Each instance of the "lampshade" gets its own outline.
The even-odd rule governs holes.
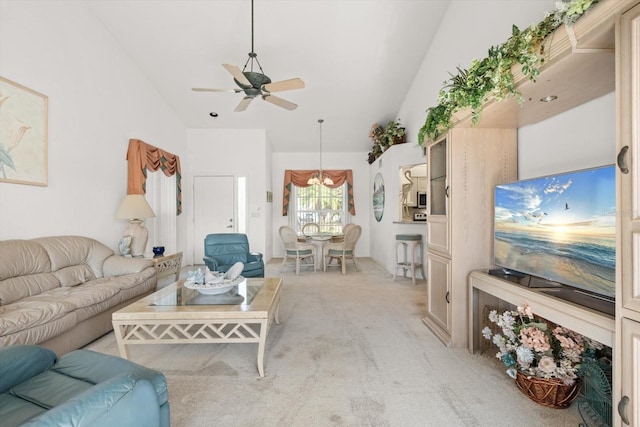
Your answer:
[[[115,219],[139,219],[156,217],[154,213],[143,194],[129,194],[131,195],[126,195],[116,213]]]
[[[306,184],[313,185],[318,185],[322,184],[328,186],[334,184],[333,180],[324,174],[322,167],[322,123],[325,121],[322,119],[318,119],[319,127],[319,172],[308,180]]]

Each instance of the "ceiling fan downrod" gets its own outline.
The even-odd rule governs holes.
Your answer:
[[[251,0],[251,51],[248,55],[249,57],[246,62],[244,66],[242,71],[245,72],[248,67],[246,66],[250,64],[249,72],[253,72],[253,67],[254,59],[260,71],[260,73],[264,75],[264,72],[257,58],[257,54],[255,53],[254,46],[254,2],[255,1]]]

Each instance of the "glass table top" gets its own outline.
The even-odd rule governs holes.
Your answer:
[[[184,280],[169,286],[165,292],[158,292],[152,295],[152,300],[149,305],[154,306],[170,306],[209,305],[235,305],[246,306],[250,305],[254,298],[258,293],[264,284],[264,280],[252,280],[248,281],[245,279],[225,293],[216,295],[206,295],[201,293],[195,289],[190,289],[184,286]]]

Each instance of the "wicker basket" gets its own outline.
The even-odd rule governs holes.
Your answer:
[[[515,382],[519,389],[532,400],[544,406],[560,409],[568,407],[579,394],[580,386],[580,382],[578,378],[573,385],[565,385],[561,380],[553,378],[549,379],[530,377],[518,371]]]

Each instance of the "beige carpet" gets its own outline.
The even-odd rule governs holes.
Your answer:
[[[267,342],[265,361],[266,378],[259,379],[256,367],[257,344],[153,345],[131,347],[131,359],[139,364],[162,371],[168,379],[172,426],[279,426],[547,426],[576,426],[580,421],[576,404],[565,410],[547,409],[529,400],[504,373],[500,363],[490,356],[472,355],[465,349],[448,349],[441,344],[421,321],[425,311],[425,281],[420,281],[414,287],[409,279],[399,278],[393,283],[390,275],[370,259],[361,259],[361,272],[356,272],[351,263],[345,277],[336,268],[326,273],[306,270],[296,277],[291,267],[280,275],[280,260],[274,260],[267,267],[267,276],[283,275],[283,289],[280,312],[281,323],[272,327]],[[112,332],[86,348],[109,354],[118,354],[114,336]]]

